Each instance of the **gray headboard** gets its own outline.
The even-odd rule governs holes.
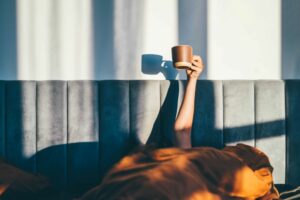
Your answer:
[[[171,146],[172,128],[184,91],[185,81],[133,80],[115,80],[113,81],[0,81],[0,154],[16,165],[30,171],[42,173],[61,186],[72,189],[79,188],[84,189],[96,184],[108,169],[123,156],[139,144],[154,143],[162,147]],[[276,183],[300,184],[300,172],[300,81],[295,80],[279,81],[213,81],[203,80],[197,82],[196,106],[192,136],[193,146],[212,146],[221,148],[226,145],[242,142],[258,147],[268,154],[275,169],[274,174]]]

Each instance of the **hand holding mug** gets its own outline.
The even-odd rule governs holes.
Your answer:
[[[202,72],[204,68],[204,65],[200,56],[196,55],[193,55],[192,61],[192,65],[188,68],[186,70],[187,78],[190,79],[198,79],[198,78]]]

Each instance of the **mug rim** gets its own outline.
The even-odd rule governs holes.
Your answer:
[[[175,45],[177,46],[173,46],[172,48],[184,46],[191,47],[192,49],[192,46],[190,45]]]

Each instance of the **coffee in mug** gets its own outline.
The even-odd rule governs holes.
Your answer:
[[[179,69],[183,69],[190,68],[192,65],[193,54],[193,50],[191,46],[187,45],[180,45],[172,47],[172,58],[174,67]]]

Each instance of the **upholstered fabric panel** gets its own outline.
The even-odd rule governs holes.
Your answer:
[[[67,116],[67,82],[63,81],[45,81],[37,83],[37,150],[36,159],[38,172],[47,176],[56,184],[61,187],[66,187],[67,179]]]
[[[6,83],[6,150],[7,148],[6,155],[7,159],[14,164],[23,168],[30,171],[35,171],[35,158],[34,156],[36,152],[36,98],[36,83],[32,81],[25,81],[21,82],[17,81],[10,81]]]
[[[176,118],[178,114],[183,97],[184,94],[186,81],[182,80],[181,81],[173,80],[165,80],[160,82],[160,104],[161,108],[159,112],[160,124],[160,132],[162,141],[160,142],[160,146],[167,147],[174,145],[174,137],[173,126]]]
[[[100,143],[100,175],[102,178],[109,168],[126,154],[127,154],[131,146],[130,129],[130,120],[129,87],[129,81],[100,81],[99,84],[99,97],[100,131],[99,129],[100,137],[99,141]]]
[[[4,81],[0,81],[0,156],[5,156],[5,145],[6,147],[5,140],[5,83]]]
[[[158,117],[160,109],[160,81],[156,80],[143,81],[141,80],[137,80],[135,81],[130,81],[130,134],[132,134],[135,143],[140,144],[149,144],[153,143],[154,144],[158,143],[161,139],[160,130],[160,121]]]
[[[254,81],[223,81],[223,93],[224,125],[224,141],[225,145],[233,145],[240,142],[253,146],[255,145],[255,130],[254,126],[255,122],[254,105]]]
[[[300,80],[287,80],[286,83],[286,127],[287,147],[286,151],[287,159],[287,164],[286,175],[287,173],[286,182],[289,184],[296,185],[300,185],[300,175],[299,171],[300,163]]]
[[[194,119],[192,132],[192,136],[193,146],[212,146],[218,148],[222,148],[224,143],[223,138],[223,96],[222,81],[212,81],[206,80],[204,81],[198,81],[196,90]]]
[[[68,119],[67,123],[68,129],[68,150],[67,155],[68,161],[67,166],[68,184],[71,190],[79,190],[84,191],[99,182],[99,110],[98,105],[99,101],[98,88],[98,83],[94,81],[68,81],[68,104],[67,102]],[[76,186],[72,183],[77,183]]]
[[[149,81],[135,80],[108,80],[106,81],[0,81],[0,155],[4,155],[10,161],[23,168],[41,173],[47,176],[56,184],[62,187],[67,187],[73,190],[85,189],[98,183],[111,166],[133,149],[139,145],[155,143],[159,147],[172,146],[173,130],[173,125],[179,110],[185,92],[186,80],[153,80]],[[267,153],[275,169],[274,176],[276,183],[300,184],[299,168],[300,164],[300,142],[299,138],[300,122],[300,81],[293,80],[283,81],[236,81],[218,81],[200,80],[197,84],[194,119],[192,134],[193,146],[213,146],[219,148],[241,142],[256,146]]]
[[[286,156],[285,151],[286,147],[285,132],[285,89],[283,81],[256,81],[255,86],[255,146],[262,150],[269,156],[271,163],[275,167],[274,174],[274,179],[276,183],[285,183],[285,166]]]

